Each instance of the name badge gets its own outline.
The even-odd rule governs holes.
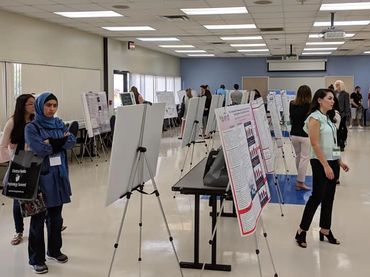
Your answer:
[[[341,155],[341,152],[339,147],[334,147],[333,150],[333,159],[340,159]]]
[[[61,156],[59,155],[52,155],[54,156],[50,156],[49,160],[50,162],[50,166],[58,166],[62,164],[61,160]]]

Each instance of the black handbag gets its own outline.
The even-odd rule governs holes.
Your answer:
[[[220,187],[227,187],[229,181],[227,169],[222,148],[221,147],[216,150],[211,150],[208,157],[204,173],[203,181],[205,186]]]
[[[15,154],[9,164],[7,172],[3,180],[3,184],[4,188],[2,192],[5,196],[15,199],[20,200],[31,200],[35,199],[37,195],[38,189],[39,178],[42,166],[43,159],[37,156],[31,151],[17,150]]]

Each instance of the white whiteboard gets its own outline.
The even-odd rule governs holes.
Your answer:
[[[156,103],[150,106],[143,104],[119,107],[117,109],[117,115],[115,127],[108,178],[108,187],[106,205],[110,205],[129,191],[130,186],[129,182],[130,178],[130,174],[133,168],[137,155],[137,150],[139,146],[139,140],[142,127],[142,122],[145,106],[147,108],[145,120],[145,125],[143,129],[143,139],[142,146],[148,150],[145,153],[147,159],[153,173],[156,174],[157,163],[159,152],[162,127],[165,105],[164,103]],[[148,181],[150,177],[149,173],[145,164],[144,169],[144,182]],[[139,184],[139,180],[135,177],[134,182],[134,188]]]
[[[303,85],[307,85],[311,88],[312,94],[318,89],[327,87],[326,86],[325,79],[325,77],[270,77],[269,80],[269,90],[279,89],[280,90],[282,89],[292,91],[297,91],[300,86]]]

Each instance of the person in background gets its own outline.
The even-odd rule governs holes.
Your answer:
[[[255,100],[261,97],[262,97],[260,92],[256,89],[254,89],[255,93],[253,101],[254,100]]]
[[[339,138],[341,134],[339,132],[339,127],[341,120],[340,114],[339,111],[339,103],[337,98],[335,96],[334,98],[334,102],[333,109],[329,111],[327,113],[330,118],[334,118],[334,123],[336,127],[337,137],[338,138]],[[338,174],[338,177],[336,181],[336,184],[340,184],[339,177],[340,179],[340,171]],[[339,148],[338,142],[337,145]]]
[[[216,90],[216,95],[224,95],[226,98],[226,93],[225,86],[226,85],[222,84],[219,86],[221,87]]]
[[[290,137],[295,151],[296,157],[297,178],[296,183],[296,190],[309,190],[310,188],[305,184],[305,180],[307,168],[309,162],[310,152],[310,142],[307,133],[303,129],[305,120],[306,120],[309,113],[312,96],[310,87],[306,85],[301,85],[298,89],[296,97],[293,101],[290,102],[289,110],[291,126]]]
[[[335,89],[334,93],[338,100],[339,106],[339,110],[341,118],[339,129],[342,136],[338,138],[338,143],[340,147],[341,151],[344,151],[345,145],[347,138],[348,129],[347,128],[347,121],[350,120],[351,112],[350,107],[349,94],[345,91],[345,87],[343,81],[339,80],[337,80],[334,84]]]
[[[187,88],[189,89],[186,89],[185,94],[182,99],[181,107],[180,112],[182,122],[181,123],[181,129],[180,127],[181,133],[179,139],[182,139],[185,125],[186,116],[189,104],[189,100],[193,97],[191,88]]]
[[[363,128],[360,123],[362,118],[363,111],[362,100],[361,89],[358,85],[357,87],[356,85],[355,90],[350,96],[351,111],[351,115],[352,121],[349,127],[350,129],[353,125],[353,124],[358,126],[359,128]]]
[[[334,85],[332,84],[331,83],[328,87],[328,89],[333,92],[334,92],[335,88],[334,90]]]
[[[142,104],[144,103],[144,99],[142,95],[139,92],[137,88],[138,87],[132,86],[130,90],[132,92],[133,92],[135,98],[136,104]]]
[[[239,92],[239,86],[238,84],[234,84],[234,92],[233,90],[230,94],[231,101],[231,105],[236,105],[241,104],[243,94],[240,90]]]
[[[44,199],[48,211],[31,216],[28,250],[29,258],[29,262],[34,272],[40,274],[48,272],[48,268],[45,263],[44,223],[46,218],[48,234],[47,257],[60,263],[67,263],[68,257],[61,252],[62,242],[61,232],[63,220],[61,215],[62,213],[63,204],[70,202],[71,188],[69,178],[66,150],[72,148],[76,141],[75,137],[69,133],[62,120],[54,116],[58,108],[58,101],[55,95],[49,92],[45,92],[37,97],[35,104],[35,119],[25,127],[25,142],[29,149],[44,160],[39,180],[39,187]]]
[[[34,116],[34,104],[35,98],[30,94],[23,94],[18,96],[16,100],[15,110],[13,115],[7,122],[4,129],[4,132],[0,139],[0,161],[1,163],[10,161],[16,149],[21,150],[25,150],[24,130],[26,125],[33,120]],[[21,211],[20,205],[18,200],[13,200],[13,217],[15,225],[15,230],[16,232],[11,242],[12,245],[17,245],[22,242],[23,238],[24,225],[23,218]]]
[[[204,86],[200,96],[202,97],[206,97],[206,100],[203,115],[202,124],[203,128],[202,129],[203,137],[206,138],[210,138],[208,135],[206,136],[205,132],[208,119],[209,111],[212,99],[212,95],[210,91],[206,88],[209,86]],[[202,89],[202,86],[201,87]]]
[[[335,95],[328,89],[318,89],[315,94],[311,106],[311,112],[305,122],[304,130],[308,133],[313,151],[311,153],[311,163],[313,178],[313,187],[312,194],[306,204],[300,225],[295,237],[298,247],[307,248],[306,236],[317,208],[321,204],[319,237],[322,242],[325,236],[330,244],[340,244],[331,231],[332,211],[336,186],[336,182],[339,173],[340,167],[346,172],[350,169],[340,158],[340,152],[337,146],[336,128],[334,124],[335,119],[332,117],[332,113],[327,113],[333,109]]]

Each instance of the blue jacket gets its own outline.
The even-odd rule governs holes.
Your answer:
[[[25,141],[31,150],[40,157],[44,159],[39,182],[39,187],[44,196],[45,203],[48,208],[62,205],[62,204],[71,202],[70,195],[71,197],[71,188],[69,180],[66,150],[58,153],[61,157],[62,165],[56,166],[50,166],[49,158],[53,153],[52,146],[43,142],[49,138],[59,138],[63,137],[65,132],[67,132],[67,128],[61,129],[46,129],[41,126],[35,120],[31,123],[26,125],[25,132]],[[74,146],[76,139],[71,133],[63,147],[65,150],[70,149]],[[39,127],[38,128],[34,126],[35,124]]]

